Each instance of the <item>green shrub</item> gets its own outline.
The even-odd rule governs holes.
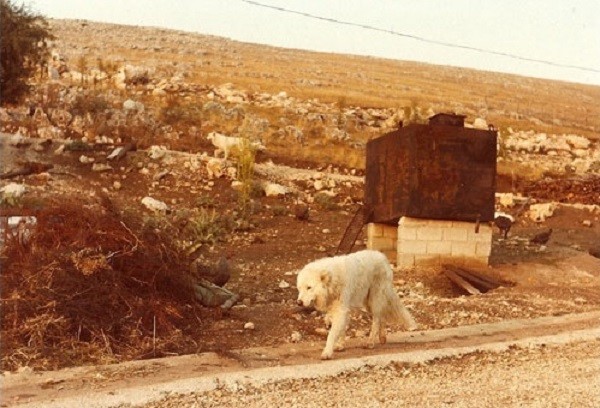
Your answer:
[[[339,205],[335,202],[334,197],[328,194],[323,192],[318,192],[314,197],[314,202],[320,206],[322,208],[326,210],[331,211],[339,209]]]
[[[47,41],[54,38],[48,29],[46,20],[41,16],[32,12],[24,5],[17,6],[10,0],[0,0],[0,38],[1,46],[0,59],[1,63],[0,72],[1,103],[16,103],[29,91],[27,80],[35,74],[37,68],[43,69],[48,57]]]
[[[164,124],[176,127],[181,126],[194,126],[201,127],[202,121],[202,110],[201,106],[191,103],[181,103],[180,98],[170,94],[166,99],[166,104],[160,109],[160,119]]]
[[[256,192],[256,187],[253,179],[254,175],[254,168],[256,151],[251,145],[248,139],[244,139],[245,143],[241,147],[238,152],[237,171],[237,177],[241,184],[238,194],[238,209],[242,218],[247,218],[250,214],[250,201],[252,197]]]
[[[97,115],[103,113],[110,107],[109,104],[104,96],[92,93],[85,93],[77,95],[72,105],[71,110],[74,115],[78,115],[83,116],[88,113],[92,114],[92,116]]]
[[[272,212],[274,216],[284,216],[289,214],[289,210],[285,206],[281,205],[276,205],[271,208]]]

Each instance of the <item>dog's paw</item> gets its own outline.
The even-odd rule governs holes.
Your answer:
[[[344,351],[345,349],[345,345],[343,344],[337,344],[334,349],[334,351]]]
[[[406,331],[417,331],[418,329],[418,325],[414,324],[416,325],[411,325],[406,328]]]
[[[363,347],[367,349],[373,349],[375,347],[375,343],[373,341],[369,341],[365,343]]]
[[[321,355],[321,360],[328,360],[332,359],[333,353],[334,352],[323,351]]]

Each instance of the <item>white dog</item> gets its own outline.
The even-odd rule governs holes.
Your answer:
[[[393,272],[387,258],[380,251],[364,250],[348,255],[325,258],[309,263],[299,273],[297,278],[298,304],[307,307],[314,307],[318,310],[326,313],[325,321],[331,323],[326,344],[321,356],[322,360],[332,358],[334,348],[341,351],[344,346],[344,339],[349,317],[349,311],[353,308],[365,308],[372,316],[372,326],[366,347],[373,348],[377,337],[382,344],[386,343],[385,322],[402,322],[407,330],[415,330],[417,325],[401,301],[393,286]]]
[[[235,149],[241,149],[244,144],[244,138],[228,136],[215,132],[210,132],[207,136],[207,140],[210,140],[215,147],[217,147],[214,153],[216,158],[218,153],[223,152],[226,161],[231,151]]]
[[[215,157],[222,152],[224,155],[224,159],[227,160],[231,151],[239,151],[245,148],[251,148],[257,150],[265,150],[265,147],[258,141],[251,141],[245,138],[240,137],[228,136],[215,132],[210,132],[207,136],[207,140],[211,141],[213,145],[217,148],[214,153]]]

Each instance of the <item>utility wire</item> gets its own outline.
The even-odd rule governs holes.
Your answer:
[[[351,26],[407,38],[413,39],[417,41],[453,48],[468,50],[491,55],[496,55],[519,60],[544,64],[557,67],[573,69],[590,72],[600,73],[600,69],[560,63],[527,57],[505,52],[490,50],[471,46],[452,43],[436,40],[426,38],[410,34],[403,33],[389,29],[385,29],[369,25],[340,20],[328,17],[321,16],[277,6],[266,4],[251,0],[240,0],[251,5],[275,10],[286,13],[299,15],[305,17],[337,24]]]

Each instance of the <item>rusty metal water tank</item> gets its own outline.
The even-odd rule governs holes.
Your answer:
[[[365,193],[365,222],[396,224],[401,216],[433,219],[467,221],[493,221],[496,180],[496,148],[497,132],[493,130],[483,130],[464,127],[464,115],[439,114],[430,118],[429,124],[411,124],[367,142]]]

